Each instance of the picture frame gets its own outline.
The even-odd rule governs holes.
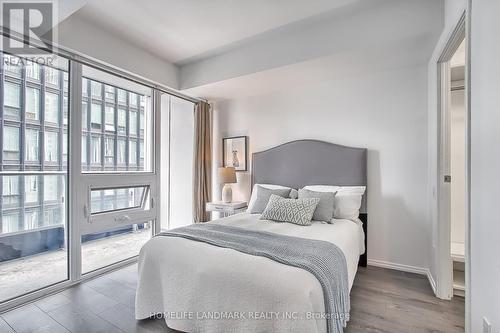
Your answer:
[[[248,136],[236,136],[234,137],[227,137],[222,139],[222,151],[223,157],[222,159],[224,167],[234,167],[236,172],[248,171]]]

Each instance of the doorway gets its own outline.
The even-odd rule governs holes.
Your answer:
[[[465,39],[464,39],[450,61],[449,109],[450,133],[450,154],[451,186],[450,190],[451,194],[450,199],[450,250],[453,263],[453,295],[465,297],[465,250],[466,190],[466,127],[465,82]]]
[[[470,142],[470,108],[468,104],[470,87],[469,75],[470,67],[468,61],[469,56],[468,40],[466,32],[466,16],[464,12],[448,42],[438,62],[438,181],[438,229],[437,262],[438,266],[437,293],[438,297],[449,300],[453,297],[464,297],[466,306],[466,318],[468,311],[468,278],[470,265],[469,260],[469,231],[470,226],[469,209]]]

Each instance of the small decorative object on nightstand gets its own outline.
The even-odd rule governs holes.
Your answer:
[[[239,213],[244,212],[247,208],[247,203],[245,202],[241,202],[238,201],[229,203],[219,202],[210,202],[206,204],[206,211],[209,212],[219,212],[221,216],[221,217],[225,217],[233,215]]]
[[[237,181],[236,177],[235,168],[233,167],[220,167],[218,170],[218,176],[219,182],[220,184],[224,184],[224,186],[222,190],[222,201],[225,203],[231,203],[232,199],[232,189],[230,184],[232,183],[236,183]]]

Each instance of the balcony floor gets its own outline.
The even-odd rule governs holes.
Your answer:
[[[0,263],[0,302],[47,286],[67,279],[67,250],[62,250],[52,251]],[[141,229],[138,231],[114,236],[92,241],[85,242],[82,246],[82,266],[85,273],[134,256],[138,254],[141,247],[151,237],[151,229]]]

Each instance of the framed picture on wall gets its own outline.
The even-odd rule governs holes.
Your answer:
[[[234,167],[236,171],[247,171],[247,142],[248,144],[247,136],[239,136],[233,137],[223,138],[222,142],[223,152],[223,167]]]

